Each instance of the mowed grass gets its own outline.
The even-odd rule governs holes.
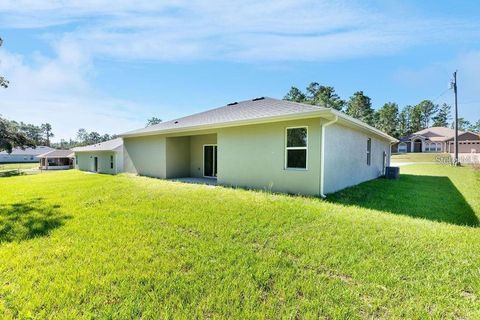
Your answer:
[[[27,169],[31,169],[38,168],[39,166],[38,162],[34,162],[36,163],[4,163],[6,164],[0,163],[0,172],[3,171],[18,170]]]
[[[418,218],[447,222],[453,224],[476,227],[480,224],[479,220],[480,214],[480,172],[470,167],[456,168],[451,166],[434,164],[428,165],[421,165],[400,166],[401,180],[391,180],[379,179],[364,183],[341,191],[328,197],[328,201],[351,205]]]
[[[432,153],[427,152],[423,153],[411,153],[393,154],[391,157],[391,163],[414,162],[435,162],[435,163],[439,162],[445,164],[449,163],[450,155],[447,153]]]
[[[366,201],[360,201],[358,188],[331,196],[329,201],[217,187],[199,186],[126,175],[114,176],[87,174],[76,171],[54,172],[0,179],[0,318],[233,318],[350,318],[441,318],[478,319],[480,315],[480,234],[472,214],[476,217],[480,215],[479,174],[470,168],[453,168],[435,165],[417,165],[401,169],[406,174],[398,181],[376,180],[362,185]],[[418,191],[412,201],[389,199],[390,208],[384,198],[391,189],[399,193],[398,197],[412,196],[406,184]],[[435,190],[444,193],[455,189],[459,193],[438,205]],[[438,215],[420,214],[428,202],[424,198],[430,195]],[[446,179],[413,181],[416,176]],[[458,210],[458,221],[452,216],[452,211]],[[420,192],[423,187],[430,189],[428,194]],[[440,184],[448,180],[451,185],[445,187]]]

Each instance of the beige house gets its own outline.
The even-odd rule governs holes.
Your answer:
[[[392,146],[392,152],[396,153],[419,152],[441,152],[454,153],[454,137],[455,133],[454,129],[443,127],[431,127],[414,133],[406,137],[400,139],[400,141]],[[480,135],[476,133],[470,132],[458,131],[459,153],[480,153]]]
[[[84,171],[112,174],[123,172],[123,142],[121,138],[117,138],[104,142],[92,145],[73,148],[72,150],[75,154],[75,168]]]
[[[381,176],[390,161],[390,145],[398,140],[374,128],[333,109],[263,97],[231,104],[225,106],[122,134],[124,142],[124,171],[164,179],[176,179],[190,177],[205,179],[221,185],[269,190],[279,192],[321,196]]]
[[[42,170],[65,170],[73,168],[73,162],[74,156],[72,150],[53,150],[38,156],[39,160],[39,168]]]

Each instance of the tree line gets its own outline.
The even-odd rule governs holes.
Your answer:
[[[52,143],[50,139],[55,136],[52,130],[52,126],[48,123],[41,124],[39,126],[32,124],[10,120],[0,117],[0,151],[5,150],[9,152],[16,147],[26,147],[47,146],[60,149],[69,149],[75,147],[89,145],[99,143],[113,139],[118,136],[114,134],[101,134],[95,131],[89,132],[85,129],[82,128],[77,131],[76,138],[67,140],[61,139],[60,142]]]
[[[54,144],[54,147],[62,149],[70,149],[76,147],[90,145],[99,143],[114,139],[118,137],[118,135],[105,133],[106,134],[101,134],[95,131],[90,132],[83,128],[82,128],[77,131],[76,138],[67,140],[61,139],[59,143]]]
[[[285,100],[327,107],[343,112],[372,126],[394,137],[399,138],[432,126],[448,127],[449,125],[454,126],[451,122],[451,106],[445,103],[441,105],[436,104],[430,100],[424,100],[415,105],[408,105],[400,109],[397,103],[391,102],[386,103],[376,111],[373,107],[370,98],[361,91],[357,91],[347,100],[343,100],[335,91],[333,87],[321,85],[315,82],[311,82],[303,92],[293,85],[284,98]],[[458,121],[459,130],[468,131],[480,132],[480,118],[477,122],[472,123],[463,118],[459,118]]]
[[[119,137],[115,134],[101,134],[95,131],[90,132],[83,128],[77,130],[75,139],[70,138],[69,140],[60,139],[60,142],[51,143],[50,139],[54,136],[51,124],[46,123],[39,126],[32,124],[5,119],[0,116],[0,151],[6,150],[9,154],[13,148],[18,147],[23,148],[28,147],[47,146],[59,149],[70,149],[76,147],[95,144],[107,141]],[[154,125],[162,122],[161,118],[153,117],[147,120],[146,126]]]
[[[34,147],[38,145],[42,145],[51,146],[50,140],[54,135],[52,132],[52,127],[49,123],[45,123],[38,126],[22,122],[13,121],[0,117],[0,150],[6,150],[11,153],[12,148],[19,146],[28,147]]]

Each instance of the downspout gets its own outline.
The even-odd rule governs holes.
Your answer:
[[[335,115],[334,119],[322,125],[321,149],[321,158],[320,179],[320,195],[322,198],[326,198],[326,195],[324,194],[325,174],[324,176],[325,166],[325,128],[338,121],[338,117],[339,116]]]

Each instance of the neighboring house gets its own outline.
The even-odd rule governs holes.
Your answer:
[[[81,147],[72,148],[75,154],[75,167],[80,170],[85,171],[114,174],[123,172],[123,143],[122,138],[119,138],[92,145]]]
[[[38,146],[35,148],[26,148],[23,150],[20,148],[14,148],[10,154],[5,151],[0,152],[0,163],[21,163],[19,162],[27,163],[31,163],[38,162],[39,160],[38,156],[47,152],[51,151],[56,149],[45,146]]]
[[[390,145],[397,140],[370,126],[333,109],[263,97],[231,104],[225,106],[122,134],[124,141],[124,168],[126,172],[167,179],[190,177],[209,178],[221,185],[242,187],[305,195],[324,195],[383,175],[385,166],[390,164]]]
[[[444,127],[432,127],[414,133],[406,137],[400,139],[400,141],[392,146],[392,152],[396,153],[419,152],[446,152],[450,153],[454,152],[454,139],[455,131],[452,129]],[[476,153],[480,152],[480,136],[478,133],[458,131],[459,153]]]
[[[73,168],[73,163],[74,155],[71,150],[53,150],[39,156],[40,168],[42,170],[64,170]]]

